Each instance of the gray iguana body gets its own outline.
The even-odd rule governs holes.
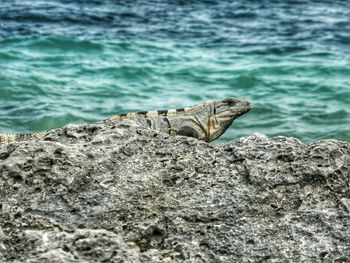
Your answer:
[[[210,142],[216,139],[223,134],[235,119],[247,112],[251,109],[251,104],[247,101],[235,98],[229,98],[224,100],[208,102],[194,105],[192,107],[169,110],[150,111],[129,113],[117,115],[103,121],[105,123],[110,124],[127,119],[133,120],[142,126],[147,127],[173,135],[179,135],[196,138],[203,141]],[[42,131],[42,132],[30,134],[18,134],[14,135],[6,134],[0,134],[0,143],[26,141],[44,138],[50,131]]]

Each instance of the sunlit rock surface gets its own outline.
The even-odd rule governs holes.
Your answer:
[[[129,121],[111,126],[100,124],[91,124],[66,127],[53,132],[42,140],[22,143],[0,144],[0,262],[350,262],[350,144],[333,140],[320,141],[311,145],[304,145],[295,138],[277,137],[271,138],[258,134],[238,139],[224,145],[209,144],[187,137],[174,137],[137,126]]]

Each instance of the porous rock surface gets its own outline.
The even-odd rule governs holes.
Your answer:
[[[241,138],[224,145],[209,144],[187,137],[172,137],[163,133],[139,127],[134,123],[125,121],[111,126],[102,124],[70,125],[52,132],[42,140],[19,143],[0,144],[0,262],[350,262],[350,144],[333,140],[323,140],[310,145],[303,145],[298,139],[282,137],[269,138],[258,134]]]

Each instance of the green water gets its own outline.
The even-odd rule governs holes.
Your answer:
[[[327,53],[290,56],[279,56],[252,54],[238,54],[229,49],[221,48],[212,49],[187,47],[182,45],[171,43],[127,42],[111,41],[90,41],[57,37],[17,37],[0,41],[0,62],[1,70],[0,79],[1,95],[0,99],[1,121],[2,132],[31,132],[58,127],[70,123],[80,123],[100,120],[122,112],[157,109],[177,108],[208,100],[230,97],[246,98],[253,102],[255,109],[245,116],[240,118],[222,139],[222,141],[257,132],[273,135],[295,136],[308,143],[323,138],[333,138],[350,141],[349,113],[350,97],[350,71],[349,62],[340,57]]]
[[[254,105],[254,109],[237,120],[218,142],[226,142],[232,139],[258,132],[273,136],[277,135],[294,136],[307,143],[326,138],[350,141],[350,39],[347,29],[349,18],[335,12],[333,18],[324,16],[323,11],[312,6],[308,10],[322,16],[318,21],[300,20],[298,14],[291,14],[288,23],[283,24],[285,17],[272,17],[270,8],[257,6],[242,7],[254,10],[236,17],[220,17],[226,5],[211,7],[194,3],[192,7],[180,5],[177,10],[172,7],[158,7],[169,10],[171,17],[191,9],[193,21],[175,20],[144,14],[145,19],[151,19],[149,28],[132,15],[129,26],[122,26],[116,21],[101,25],[97,18],[96,22],[82,21],[94,7],[83,16],[81,11],[72,15],[79,17],[75,21],[61,22],[61,14],[72,14],[65,9],[56,12],[59,16],[56,21],[33,15],[26,17],[19,7],[1,9],[0,27],[0,133],[25,133],[55,128],[71,123],[80,123],[97,121],[123,112],[158,109],[178,108],[209,100],[236,97],[250,100]],[[44,4],[37,7],[36,12],[42,15],[52,10]],[[290,13],[288,6],[278,5],[280,12]],[[99,9],[105,19],[106,9]],[[13,15],[4,20],[8,11]],[[231,19],[241,20],[239,25]],[[344,10],[343,6],[335,11]]]

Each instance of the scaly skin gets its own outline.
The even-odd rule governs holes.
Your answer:
[[[167,133],[171,135],[178,135],[196,138],[203,141],[210,142],[218,138],[228,129],[235,119],[248,112],[251,108],[250,102],[235,98],[230,98],[222,100],[203,103],[194,105],[192,107],[179,109],[152,111],[138,112],[116,115],[102,122],[109,124],[127,119],[134,120],[142,126]],[[16,135],[0,134],[0,143],[16,142],[40,139],[47,135],[50,131],[44,131],[39,133],[29,134],[20,134]]]

